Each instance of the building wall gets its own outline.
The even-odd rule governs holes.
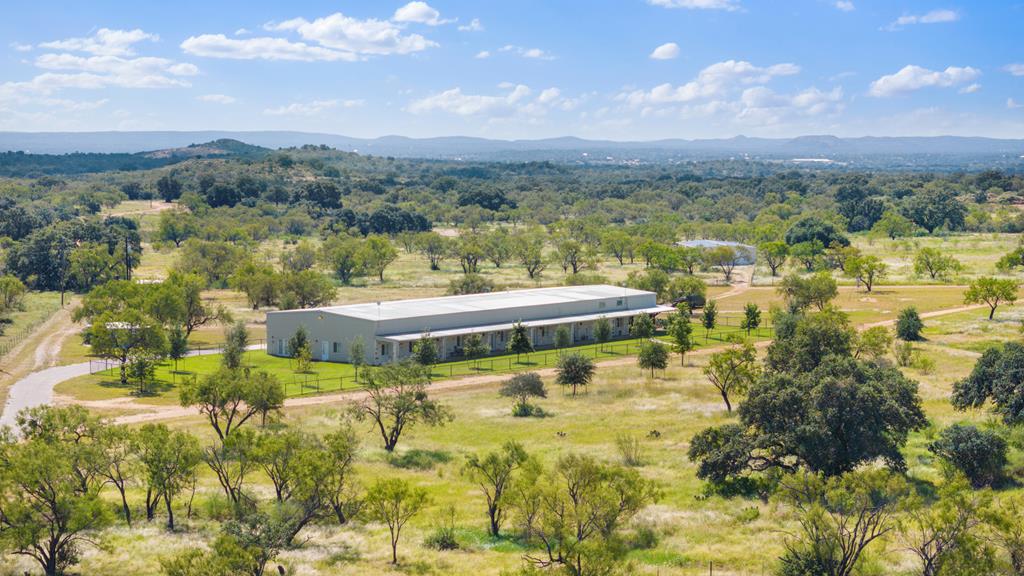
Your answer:
[[[287,344],[301,324],[309,337],[313,359],[319,361],[349,362],[349,346],[356,337],[362,336],[365,346],[367,363],[377,363],[375,359],[383,360],[380,356],[380,348],[377,344],[374,323],[370,321],[319,312],[318,310],[296,310],[292,311],[268,312],[267,317],[267,353],[274,356],[290,357],[291,353]]]
[[[619,298],[608,298],[552,305],[513,308],[483,312],[472,312],[425,317],[376,321],[325,312],[316,309],[269,312],[267,316],[267,353],[274,356],[289,357],[291,353],[287,344],[300,325],[304,327],[310,340],[313,359],[317,361],[349,362],[349,348],[355,337],[362,336],[366,351],[366,363],[379,364],[407,358],[411,355],[410,342],[396,343],[378,341],[377,336],[433,330],[440,330],[512,322],[619,311],[632,308],[645,308],[656,306],[656,295],[632,295],[618,303]],[[556,325],[533,328],[533,344],[539,348],[553,347]],[[493,354],[505,351],[511,332],[481,333]],[[453,337],[435,339],[439,352],[446,358],[452,358],[461,351],[460,338]],[[574,325],[575,343],[593,342],[593,322],[585,322]],[[628,335],[630,318],[611,318],[612,338],[620,338]]]

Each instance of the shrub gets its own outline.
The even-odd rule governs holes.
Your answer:
[[[997,433],[989,430],[982,430],[972,425],[964,425],[954,424],[941,432],[938,439],[928,445],[929,451],[963,473],[975,488],[990,486],[999,481],[1003,475],[1003,469],[1007,463],[1007,441]]]
[[[917,341],[922,339],[921,334],[924,327],[923,323],[915,307],[909,307],[901,310],[897,320],[896,327],[897,337],[905,341]]]
[[[397,456],[392,455],[389,459],[389,463],[395,467],[404,469],[429,470],[438,464],[448,463],[452,458],[447,452],[430,450],[414,449]]]
[[[456,550],[460,548],[456,538],[455,516],[456,512],[453,506],[449,506],[445,508],[432,532],[424,539],[424,546],[431,549],[442,551]]]
[[[910,366],[913,357],[914,349],[912,344],[907,341],[899,340],[894,345],[893,352],[898,366],[903,367]]]
[[[920,351],[915,351],[912,355],[910,365],[917,370],[924,374],[932,374],[935,369],[935,360],[926,356]]]
[[[452,280],[449,284],[447,293],[450,295],[458,295],[484,293],[494,292],[497,288],[493,281],[476,273],[471,273]]]
[[[627,466],[642,466],[643,462],[642,451],[642,447],[640,439],[634,436],[626,434],[619,434],[616,439],[616,445],[623,463]]]

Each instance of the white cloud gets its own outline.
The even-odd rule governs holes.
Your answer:
[[[1004,67],[1004,70],[1014,76],[1024,76],[1024,63],[1011,63]]]
[[[236,98],[228,95],[220,94],[204,94],[206,95],[201,95],[196,98],[197,100],[210,103],[222,104],[226,105],[236,102]]]
[[[492,118],[505,118],[518,116],[531,117],[543,116],[552,109],[567,111],[578,106],[579,100],[563,97],[559,89],[553,87],[545,89],[535,96],[533,90],[522,84],[502,83],[499,87],[507,93],[498,95],[467,94],[457,87],[410,102],[406,109],[413,114],[422,114],[436,111],[461,116],[482,116]]]
[[[848,0],[836,0],[834,3],[835,8],[841,11],[850,12],[855,10],[855,5],[852,1]]]
[[[394,21],[426,24],[431,26],[435,26],[451,22],[451,20],[444,20],[440,18],[440,12],[422,1],[417,0],[410,2],[396,10],[393,17]]]
[[[310,21],[300,17],[280,22],[267,23],[262,27],[269,32],[294,32],[304,41],[295,41],[284,37],[270,36],[241,38],[229,38],[223,34],[204,34],[190,37],[181,43],[181,48],[187,53],[205,57],[250,60],[255,59],[285,61],[356,61],[374,55],[411,54],[439,45],[419,34],[405,33],[403,23],[418,22],[434,25],[447,22],[439,19],[439,13],[424,2],[413,1],[398,9],[395,14],[395,20],[359,19],[336,13]],[[248,35],[248,30],[240,29],[235,35]]]
[[[138,30],[125,31],[102,28],[90,37],[65,39],[42,43],[37,48],[61,52],[43,52],[31,63],[42,72],[28,80],[0,82],[0,101],[25,106],[39,105],[62,108],[66,110],[90,110],[106,104],[106,99],[86,102],[57,98],[52,95],[68,89],[96,90],[111,87],[140,89],[145,88],[186,87],[191,85],[187,78],[198,74],[199,70],[195,65],[158,57],[136,56],[134,45],[147,40],[156,41],[158,36]]]
[[[262,37],[239,39],[228,38],[222,34],[205,34],[191,37],[182,42],[181,47],[186,53],[204,57],[248,60],[257,59],[277,61],[353,61],[359,59],[356,54],[329,49],[300,42],[292,42],[284,38]]]
[[[943,71],[935,71],[914,65],[907,65],[895,74],[882,76],[870,84],[869,94],[876,97],[887,97],[928,87],[950,87],[971,82],[981,75],[980,70],[970,67],[948,67]]]
[[[649,56],[651,59],[664,60],[674,59],[678,57],[680,52],[679,46],[674,42],[669,42],[659,46],[653,50]]]
[[[479,32],[484,30],[484,27],[481,22],[478,18],[474,18],[467,24],[458,26],[458,31],[471,32]]]
[[[318,100],[305,103],[297,102],[273,108],[268,108],[263,111],[264,114],[274,116],[314,116],[331,109],[338,108],[353,108],[362,106],[365,102],[362,100]]]
[[[732,11],[739,9],[738,3],[733,0],[648,0],[648,4],[669,8],[694,9],[723,10]]]
[[[555,57],[539,48],[530,48],[513,45],[505,45],[498,50],[501,52],[511,52],[517,54],[522,57],[531,59],[554,60]]]
[[[476,59],[486,59],[490,57],[492,52],[485,50],[477,53],[475,56]]]
[[[962,94],[971,94],[976,93],[981,90],[981,85],[978,83],[973,83],[960,89],[958,92]]]
[[[25,44],[14,42],[13,41],[10,45],[11,48],[18,52],[27,52],[32,50],[33,46],[29,44]]]
[[[39,47],[48,49],[85,52],[98,55],[117,56],[129,56],[134,54],[134,45],[145,40],[156,41],[160,38],[156,35],[147,33],[140,29],[126,30],[120,30],[101,28],[92,37],[74,38],[41,43]]]
[[[376,55],[407,54],[421,51],[437,46],[436,42],[429,40],[418,34],[405,34],[395,22],[373,19],[360,20],[336,13],[310,21],[303,18],[298,18],[266,26],[271,30],[296,32],[305,40],[314,42],[326,48],[362,55]]]
[[[678,86],[666,82],[649,90],[635,90],[620,94],[617,98],[633,106],[651,105],[692,102],[703,99],[723,98],[729,90],[739,85],[764,84],[776,77],[793,75],[799,73],[800,67],[791,63],[782,63],[767,67],[759,67],[745,61],[730,60],[710,65],[702,70],[694,80]]]
[[[1024,103],[1020,103],[1016,102],[1013,98],[1008,98],[1006,105],[1008,109],[1013,109],[1024,108]]]
[[[884,28],[884,30],[891,31],[897,31],[908,25],[946,23],[955,22],[961,17],[957,11],[948,9],[937,9],[920,15],[904,15],[899,17]]]
[[[236,30],[235,29],[234,35],[239,36],[247,35],[251,33],[252,32],[248,29],[243,27]]]

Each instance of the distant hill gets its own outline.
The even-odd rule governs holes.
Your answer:
[[[252,145],[237,140],[224,138],[202,143],[137,153],[113,152],[34,153],[19,151],[0,152],[0,176],[21,177],[31,177],[43,175],[70,175],[101,172],[147,170],[193,158],[238,157],[257,157],[270,153],[270,149]]]
[[[253,145],[234,139],[223,138],[200,144],[192,144],[182,147],[164,149],[140,153],[146,158],[168,158],[172,159],[201,158],[225,156],[237,156],[252,157],[261,156],[271,152],[268,148]]]
[[[382,156],[497,161],[547,160],[578,163],[624,162],[628,161],[661,162],[739,158],[787,162],[797,159],[812,159],[854,164],[860,168],[923,166],[956,169],[974,165],[999,163],[1017,165],[1024,163],[1024,140],[948,136],[932,137],[873,137],[843,138],[827,135],[813,135],[782,139],[739,137],[724,139],[633,141],[588,140],[572,137],[531,140],[499,140],[458,136],[419,139],[397,136],[364,139],[331,134],[284,131],[211,131],[167,132],[98,132],[44,133],[0,132],[0,150],[16,150],[40,154],[97,153],[144,154],[149,159],[228,155],[258,155],[274,149],[323,144],[343,151]]]

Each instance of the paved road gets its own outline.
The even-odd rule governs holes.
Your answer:
[[[7,401],[0,418],[0,425],[14,426],[16,416],[20,410],[37,406],[52,404],[54,396],[54,388],[59,384],[70,379],[91,374],[90,362],[79,363],[52,367],[37,371],[14,383],[10,388]],[[217,349],[203,349],[205,350],[189,352],[188,356],[211,354],[221,352]],[[246,349],[252,350],[263,349],[263,344],[251,345]]]

